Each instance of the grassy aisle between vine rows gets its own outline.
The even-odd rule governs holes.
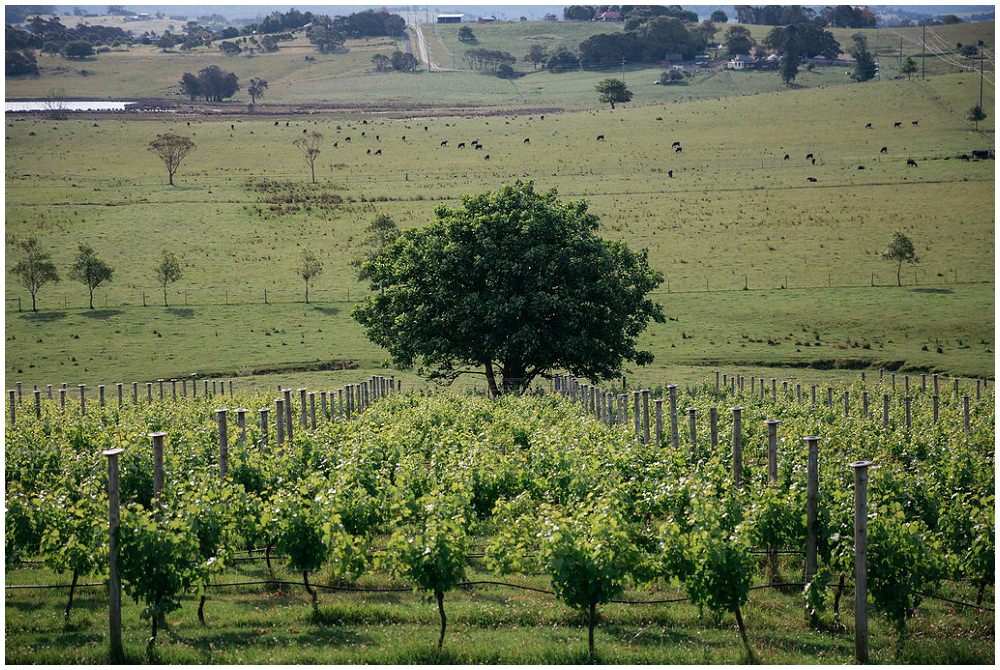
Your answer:
[[[154,660],[164,663],[293,664],[302,663],[494,663],[588,663],[585,617],[548,595],[497,587],[478,587],[471,591],[460,589],[447,595],[449,636],[440,657],[435,647],[439,623],[433,602],[423,593],[361,594],[322,592],[318,614],[314,615],[303,587],[248,586],[235,589],[212,589],[205,606],[206,626],[197,621],[198,596],[185,597],[181,609],[167,617],[168,631],[158,639]],[[597,661],[618,664],[735,664],[748,660],[731,616],[719,621],[690,603],[604,606],[597,632]],[[79,589],[68,624],[62,619],[67,590],[7,591],[6,663],[104,663],[107,658],[107,600],[104,588]],[[757,662],[777,664],[841,664],[853,659],[853,593],[848,590],[841,605],[842,629],[828,616],[817,630],[806,626],[800,587],[785,592],[771,589],[754,591],[743,615]],[[900,660],[893,659],[893,629],[883,618],[871,618],[871,659],[873,663],[990,664],[995,657],[992,612],[981,613],[940,601],[927,600],[909,625],[908,643]],[[144,663],[148,626],[138,617],[141,606],[124,599],[123,634],[128,663]],[[7,583],[67,583],[67,577],[27,567],[7,571]],[[266,580],[262,561],[229,569],[217,582]],[[630,590],[625,597],[639,599],[683,597],[683,590],[675,585],[656,589]],[[953,599],[975,602],[975,588],[953,583],[946,592]],[[362,581],[368,587],[409,585],[376,575]],[[506,580],[543,589],[549,586],[546,578],[520,577]],[[275,563],[277,580],[302,580]],[[785,575],[801,574],[801,566],[786,560],[782,565]],[[497,579],[491,573],[473,572],[468,579]]]

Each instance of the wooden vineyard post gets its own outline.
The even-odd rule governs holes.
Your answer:
[[[933,424],[936,425],[938,421],[939,413],[939,397],[937,393],[935,393],[932,398],[933,412]]]
[[[121,408],[123,405],[123,383],[116,383],[116,387],[118,407]]]
[[[22,390],[22,382],[18,381],[19,382],[15,382],[16,386],[17,394],[17,401],[19,404],[23,401]]]
[[[133,404],[138,405],[138,382],[132,382],[132,394]]]
[[[121,634],[121,583],[118,571],[120,508],[119,479],[119,469],[118,456],[125,450],[119,449],[104,450],[101,454],[108,458],[108,483],[109,505],[108,522],[109,534],[109,636],[110,658],[112,662],[119,662],[124,658]]]
[[[817,570],[817,530],[818,464],[818,443],[821,438],[813,436],[804,438],[807,443],[807,518],[806,523],[807,539],[805,569],[805,580],[807,584],[812,582]],[[811,614],[807,611],[811,624],[815,622],[815,614]]]
[[[921,375],[921,391],[926,394],[927,388],[927,375],[923,372]]]
[[[641,395],[639,391],[633,391],[633,407],[635,430],[635,434],[637,439],[641,437],[641,418],[640,397]]]
[[[148,382],[146,383],[147,397],[147,404],[152,404],[153,400],[152,383]]]
[[[954,392],[956,399],[959,395],[959,378],[955,378],[953,379],[954,385]]]
[[[345,400],[344,404],[345,412],[345,420],[349,420],[351,419],[353,396],[353,385],[348,383],[344,388]]]
[[[191,376],[192,393],[192,397],[197,397],[197,384],[196,373],[192,373]]]
[[[981,399],[981,380],[977,378],[976,383],[976,397],[977,401]],[[50,387],[50,392],[49,396],[51,399],[51,384]]]
[[[895,373],[891,373],[891,389],[894,396],[896,389],[896,377]]]
[[[844,409],[844,414],[845,418],[850,417],[849,406],[849,391],[844,391],[843,397]]]
[[[284,403],[283,399],[279,397],[279,398],[275,400],[276,409],[276,435],[277,445],[280,449],[284,442]]]
[[[9,395],[9,421],[11,426],[16,425],[16,391],[13,389],[9,389],[8,393]]]
[[[911,397],[906,395],[905,400],[905,421],[906,431],[909,433],[911,429]]]
[[[327,391],[320,391],[320,414],[324,422],[329,419],[329,415],[327,409]]]
[[[715,371],[715,388],[717,392],[720,390],[720,371],[716,370],[718,371]]]
[[[939,374],[934,372],[933,377],[933,387],[934,395],[939,395]]]
[[[629,418],[628,415],[628,397],[626,393],[618,394],[618,403],[619,411],[617,424],[623,427],[627,426]]]
[[[741,413],[744,407],[731,407],[733,418],[733,430],[732,445],[733,449],[732,458],[732,463],[734,484],[737,489],[742,488],[742,424]]]
[[[185,378],[180,379],[181,385],[181,394],[182,398],[187,398],[187,379]]]
[[[796,398],[797,402],[801,403],[802,397],[802,390],[801,383],[796,382]]]
[[[765,421],[768,432],[768,480],[769,486],[777,488],[778,484],[777,455],[777,429],[781,422],[780,420],[772,420],[770,419]],[[768,550],[769,580],[772,584],[778,582],[778,560],[777,547],[770,546]]]
[[[308,429],[307,406],[307,388],[298,388],[300,404],[300,419],[299,417],[300,426],[304,429]]]
[[[311,391],[308,395],[309,400],[310,424],[311,430],[315,431],[317,426],[316,411],[316,393]]]
[[[655,432],[654,430],[655,444],[658,446],[662,445],[663,439],[663,398],[654,399],[655,415]]]
[[[81,416],[86,416],[86,407],[85,394],[86,384],[79,384],[80,398],[80,408]]]
[[[963,417],[964,431],[966,435],[971,434],[970,423],[970,413],[969,409],[970,405],[970,399],[968,394],[963,395]]]
[[[815,408],[816,402],[816,385],[814,384],[812,385],[811,386],[811,406]]]
[[[268,414],[271,408],[264,407],[259,410],[260,414],[261,428],[261,446],[266,452],[268,445]]]
[[[678,423],[677,404],[677,386],[673,384],[668,385],[670,408],[670,418],[671,440],[672,448],[676,451],[679,447]]]
[[[904,378],[904,389],[905,395],[909,396],[910,394],[910,379],[909,375],[905,375]]]
[[[163,456],[165,432],[155,432],[148,435],[152,439],[153,459],[154,470],[153,475],[153,493],[154,501],[158,501],[162,493],[164,482],[164,471]]]
[[[207,399],[211,397],[209,386],[209,380],[205,379],[204,381],[203,379],[203,389],[204,395]]]
[[[869,398],[867,388],[862,393],[862,415],[864,419],[867,419],[869,415]]]
[[[34,400],[35,416],[36,420],[40,420],[41,416],[41,391],[35,388],[34,392]],[[968,406],[966,401],[966,407]],[[966,416],[968,415],[966,411]]]
[[[232,396],[234,392],[234,382],[231,380],[229,380],[228,385],[229,391],[229,395]]]
[[[710,419],[710,435],[711,449],[713,454],[717,451],[718,445],[718,415],[717,408],[714,406],[709,409]]]
[[[696,408],[687,408],[689,423],[689,431],[691,454],[692,462],[696,461],[698,456],[697,439]]]
[[[176,402],[177,398],[177,379],[170,379],[171,387],[171,396],[172,400]]]
[[[884,378],[884,368],[879,368],[879,381],[880,385],[883,382]]]
[[[234,410],[237,418],[237,426],[239,430],[238,445],[242,447],[246,444],[246,419],[245,415],[248,410],[244,408],[238,408]]]
[[[771,388],[772,402],[776,402],[777,398],[777,382],[776,378],[771,378]]]
[[[291,389],[288,388],[283,389],[284,399],[284,416],[282,417],[285,422],[285,438],[290,444],[293,440],[293,429],[292,410]]]
[[[885,429],[889,426],[890,412],[890,403],[888,394],[883,394],[883,417],[882,424]]]
[[[66,389],[67,388],[63,387],[59,389],[60,399],[61,410],[65,412],[66,406]],[[12,422],[13,425],[13,419]]]
[[[641,391],[642,403],[642,434],[643,444],[649,444],[650,440],[649,392],[649,390],[645,389]]]
[[[220,482],[224,480],[227,474],[228,462],[228,444],[227,421],[227,409],[221,408],[215,410],[217,415],[218,429],[219,464]]]
[[[750,393],[753,397],[756,393],[756,378],[755,376],[751,376],[751,384]]]
[[[788,393],[788,381],[784,379],[783,384],[783,396],[787,397]]]
[[[869,634],[868,629],[867,581],[866,562],[867,538],[867,496],[868,468],[873,464],[868,461],[859,461],[849,465],[854,471],[855,507],[854,521],[855,535],[855,656],[858,663],[867,663]]]
[[[833,391],[832,387],[827,387],[827,398],[826,403],[828,408],[833,409]]]
[[[162,401],[165,399],[164,391],[164,387],[165,379],[158,379],[159,393],[159,400]]]
[[[49,400],[53,400],[53,385],[48,383],[47,388],[47,396]],[[977,399],[979,399],[978,390],[979,386],[979,382],[977,379]]]

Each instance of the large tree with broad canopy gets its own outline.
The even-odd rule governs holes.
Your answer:
[[[664,322],[663,308],[648,296],[663,280],[662,274],[649,268],[647,251],[635,252],[622,243],[601,239],[597,234],[598,218],[587,210],[586,202],[560,202],[555,190],[538,194],[532,181],[519,181],[496,191],[465,197],[461,208],[437,207],[435,220],[425,227],[407,230],[365,261],[362,270],[371,281],[372,293],[352,313],[374,343],[386,348],[399,364],[421,364],[421,373],[432,379],[450,381],[465,373],[484,374],[492,394],[526,390],[534,378],[561,369],[596,381],[618,376],[627,360],[644,366],[653,360],[651,352],[639,349],[636,340],[650,320]]]

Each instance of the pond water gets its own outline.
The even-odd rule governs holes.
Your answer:
[[[15,102],[5,101],[5,112],[63,111],[69,112],[78,111],[124,111],[128,106],[138,103],[125,101],[59,101],[57,102],[41,100],[37,101],[31,101]]]

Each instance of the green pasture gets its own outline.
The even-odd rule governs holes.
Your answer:
[[[205,372],[229,376],[348,360],[371,372],[387,363],[385,353],[369,344],[348,313],[367,288],[355,278],[349,261],[360,252],[364,226],[382,211],[406,228],[428,223],[437,205],[526,177],[571,199],[585,199],[601,218],[603,235],[650,249],[651,264],[667,277],[656,296],[672,319],[645,334],[657,358],[654,368],[634,372],[655,382],[688,366],[892,365],[967,375],[986,375],[994,366],[994,163],[958,160],[959,154],[992,147],[993,109],[979,134],[961,117],[978,93],[978,77],[964,73],[918,81],[876,82],[730,98],[545,115],[397,118],[363,115],[224,118],[182,114],[173,118],[107,117],[53,121],[27,115],[6,117],[6,374],[8,383],[107,383]],[[9,271],[16,256],[14,243],[35,234],[61,269],[64,281],[39,292],[39,314],[17,313],[17,297],[26,310],[31,299]],[[95,293],[96,312],[86,310],[86,288],[64,277],[79,242],[89,243],[116,268],[113,282]],[[198,145],[169,188],[165,172],[145,144],[163,131],[189,135]],[[878,258],[894,229],[913,237],[921,263],[903,269],[903,288],[895,287],[895,266]],[[170,289],[171,310],[164,309],[150,266],[164,247],[182,257],[185,277]],[[292,140],[313,129],[325,134],[314,187]],[[306,246],[326,265],[305,306],[294,266]],[[337,194],[343,204],[287,206],[276,199],[290,195]],[[486,145],[482,152],[456,146],[474,138]],[[277,182],[262,191],[249,180]]]

